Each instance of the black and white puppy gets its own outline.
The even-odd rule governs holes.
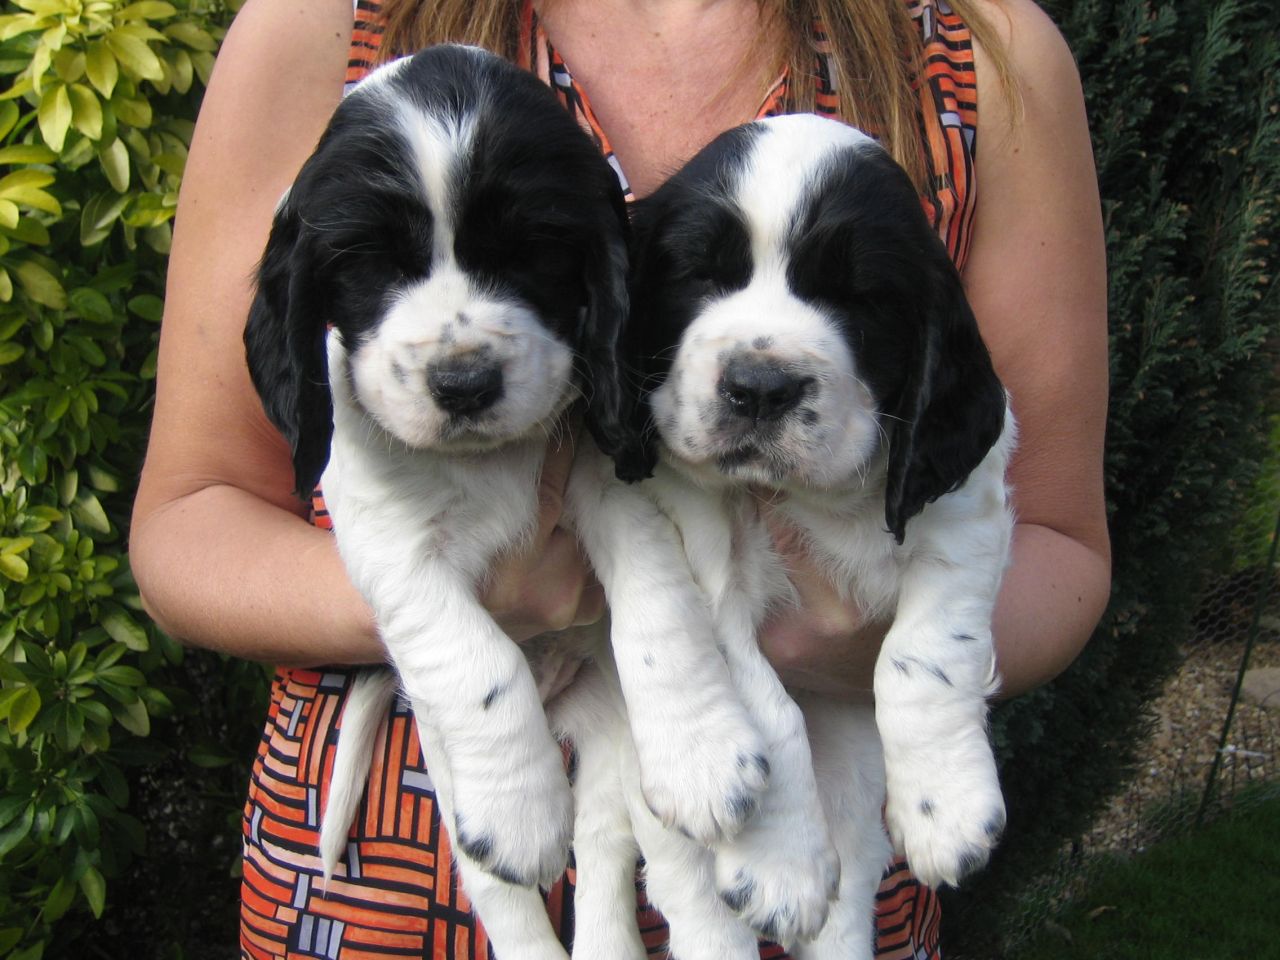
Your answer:
[[[299,494],[308,495],[320,479],[346,569],[370,605],[415,719],[464,885],[502,960],[564,959],[536,887],[560,876],[574,832],[580,877],[608,864],[578,895],[581,956],[643,956],[634,922],[634,848],[618,783],[616,742],[635,738],[647,804],[666,822],[704,841],[740,830],[768,777],[765,746],[740,704],[715,643],[709,609],[689,571],[671,522],[632,485],[651,465],[634,429],[639,398],[620,371],[619,348],[628,314],[626,214],[615,174],[549,90],[532,76],[478,49],[444,45],[383,67],[347,96],[276,213],[245,335],[250,372],[268,415],[291,444]],[[537,483],[548,439],[573,404],[580,403],[592,438],[576,458],[565,509],[609,597],[616,668],[607,654],[586,670],[549,725],[526,658],[478,602],[478,590],[495,557],[526,542],[535,525]],[[362,678],[348,698],[322,838],[326,874],[334,871],[366,773],[370,743],[395,686],[375,676]],[[604,799],[573,803],[556,734],[581,735],[579,781]],[[603,629],[563,641],[602,650]],[[607,727],[615,745],[596,748],[592,733]],[[633,709],[622,714],[619,686]]]
[[[873,896],[890,848],[879,817],[882,801],[891,840],[926,884],[956,883],[985,862],[1004,824],[1004,808],[986,728],[987,700],[997,686],[990,624],[1013,528],[1004,477],[1015,436],[1011,414],[953,265],[924,215],[910,179],[873,140],[844,125],[812,116],[785,116],[739,127],[718,138],[635,210],[632,353],[647,360],[651,419],[664,461],[644,487],[681,528],[693,571],[708,593],[734,681],[770,747],[774,773],[756,816],[738,835],[703,855],[721,896],[751,928],[792,940],[795,955],[806,958],[871,957]],[[754,651],[756,630],[769,606],[788,600],[755,504],[759,487],[774,491],[774,512],[801,532],[809,551],[834,584],[872,619],[893,620],[875,668],[873,708],[797,693],[798,708]],[[754,956],[751,939],[718,921],[716,897],[694,889],[656,891],[659,908],[698,915],[720,939],[678,942],[673,916],[673,954],[683,960]],[[825,816],[840,862],[840,896],[816,940],[795,943],[813,927],[796,921],[817,899],[785,896],[822,840],[812,824]],[[699,852],[670,832],[641,835],[646,856],[665,861]]]

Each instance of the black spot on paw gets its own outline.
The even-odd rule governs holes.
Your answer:
[[[953,684],[946,672],[939,666],[932,664],[927,664],[927,668],[930,673],[948,687],[952,687]]]
[[[487,865],[488,861],[492,854],[493,846],[492,838],[487,835],[473,836],[468,835],[460,829],[458,833],[457,841],[458,847],[476,862]]]
[[[494,702],[506,692],[507,688],[507,684],[501,683],[495,685],[487,692],[482,701],[482,709],[486,711],[491,708]]]
[[[757,350],[766,350],[770,348],[773,342],[772,338],[765,336],[761,336],[755,338],[752,342],[752,347]]]
[[[976,642],[977,637],[971,634],[963,633],[958,633],[953,635],[953,639],[959,642],[968,643]]]
[[[758,805],[758,798],[754,793],[746,792],[728,799],[727,808],[736,822],[744,822],[754,815]]]
[[[923,817],[932,819],[934,812],[934,805],[932,801],[928,799],[922,799],[919,804],[919,811]]]
[[[910,668],[905,662],[896,658],[894,658],[890,660],[895,669],[904,676],[910,676]]]
[[[740,769],[744,769],[749,766],[755,766],[763,777],[768,778],[770,774],[771,770],[769,762],[763,754],[758,753],[753,755],[741,754],[737,757],[737,762]]]
[[[741,913],[753,899],[755,891],[755,882],[749,878],[745,878],[740,871],[735,877],[735,885],[729,889],[719,891],[720,899],[732,910],[736,913]]]
[[[780,943],[783,938],[782,933],[794,926],[795,921],[794,910],[780,909],[772,914],[755,928],[757,933],[767,940]]]

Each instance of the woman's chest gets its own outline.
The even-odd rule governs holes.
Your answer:
[[[617,9],[609,0],[597,4],[558,0],[540,23],[588,103],[637,197],[649,193],[720,132],[755,118],[764,98],[780,70],[780,60],[770,52],[773,45],[763,36],[756,4],[728,2],[701,9],[642,14],[629,5]]]

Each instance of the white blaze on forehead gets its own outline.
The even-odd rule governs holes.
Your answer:
[[[784,245],[790,228],[817,176],[829,158],[839,150],[877,145],[867,135],[844,123],[810,114],[795,114],[772,117],[759,122],[762,132],[749,147],[749,158],[737,185],[739,205],[750,231],[753,258],[757,271],[771,272],[785,267],[787,255]]]
[[[451,187],[457,186],[452,175],[465,166],[470,155],[476,127],[475,112],[467,111],[461,116],[431,116],[407,104],[399,104],[398,109],[398,125],[408,144],[414,171],[423,189],[426,201],[433,214],[433,259],[438,263],[444,258],[451,259],[453,254],[454,206],[455,197],[451,197]]]

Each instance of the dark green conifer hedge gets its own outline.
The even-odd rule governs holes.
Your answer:
[[[1011,817],[1005,844],[988,871],[946,901],[944,935],[955,956],[998,957],[1005,938],[1018,933],[1013,900],[1065,841],[1081,832],[1122,782],[1149,722],[1143,708],[1173,665],[1176,645],[1188,639],[1197,596],[1211,576],[1228,568],[1231,554],[1257,547],[1230,541],[1268,449],[1268,414],[1276,412],[1276,339],[1280,329],[1280,302],[1275,287],[1280,230],[1280,42],[1273,3],[1229,0],[1047,0],[1044,5],[1063,31],[1079,63],[1089,109],[1107,232],[1111,342],[1111,389],[1106,474],[1114,559],[1112,600],[1107,616],[1080,660],[1054,684],[998,708],[994,723]]]

